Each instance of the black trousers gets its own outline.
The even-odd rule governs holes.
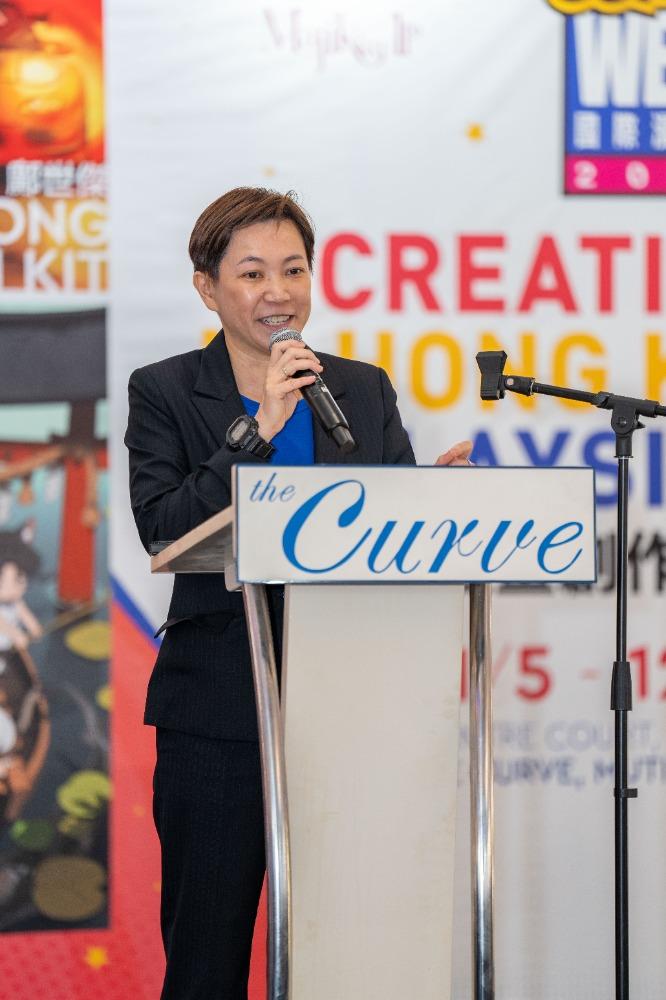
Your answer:
[[[252,937],[265,866],[261,778],[258,743],[218,740],[157,728],[157,760],[154,777],[154,818],[162,849],[161,928],[167,963],[161,1000],[246,1000]]]

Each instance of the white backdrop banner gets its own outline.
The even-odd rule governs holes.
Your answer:
[[[127,377],[136,366],[201,345],[217,324],[193,293],[186,241],[201,209],[225,190],[240,184],[296,190],[316,223],[315,301],[306,339],[314,348],[381,364],[390,373],[419,463],[429,464],[454,441],[471,436],[477,465],[590,466],[597,475],[598,583],[496,588],[494,620],[497,794],[496,935],[498,996],[507,1000],[607,1000],[613,989],[613,725],[609,705],[614,643],[615,460],[609,414],[563,400],[515,397],[480,403],[476,351],[506,349],[507,371],[595,392],[604,389],[645,398],[666,398],[666,330],[664,318],[664,244],[658,195],[666,190],[666,97],[663,5],[656,1],[496,0],[379,2],[269,0],[251,5],[114,0],[107,5],[112,234],[110,332],[113,397],[113,570],[138,607],[156,624],[164,618],[167,581],[152,580],[129,513],[124,433]],[[666,977],[663,827],[666,822],[666,620],[665,425],[648,420],[636,437],[631,469],[629,647],[634,670],[629,783],[640,791],[629,806],[632,982],[637,998],[657,1000]],[[460,828],[460,881],[455,996],[469,996],[468,887],[464,809]]]

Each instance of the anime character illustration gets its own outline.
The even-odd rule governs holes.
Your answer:
[[[45,760],[50,738],[47,704],[43,694],[37,670],[28,651],[29,641],[40,639],[44,631],[25,601],[29,578],[39,570],[40,558],[32,545],[35,530],[33,521],[28,521],[16,531],[0,531],[0,829],[17,818],[32,790]]]

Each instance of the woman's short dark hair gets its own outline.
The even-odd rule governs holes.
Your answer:
[[[304,243],[308,265],[312,271],[314,255],[314,231],[312,223],[305,211],[298,205],[296,193],[292,191],[283,194],[266,188],[240,187],[228,191],[205,208],[195,223],[189,242],[189,254],[195,269],[217,279],[221,260],[235,231],[261,222],[289,220],[297,227]]]

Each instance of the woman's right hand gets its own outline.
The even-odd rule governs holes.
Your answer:
[[[306,370],[319,374],[323,371],[323,367],[312,351],[302,341],[288,340],[274,344],[271,350],[262,399],[256,415],[259,435],[266,441],[270,441],[284,426],[293,413],[297,403],[302,397],[300,391],[302,387],[314,383],[316,375],[311,374],[298,378],[293,377],[296,373]]]

